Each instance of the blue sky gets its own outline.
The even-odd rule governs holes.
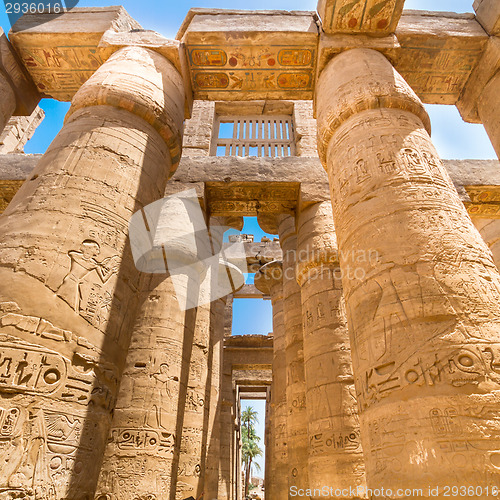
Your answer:
[[[77,6],[84,7],[108,6],[114,3],[123,5],[132,17],[139,21],[145,29],[152,29],[169,38],[173,38],[190,8],[195,7],[245,9],[315,10],[317,1],[313,0],[255,0],[250,3],[237,0],[209,0],[190,2],[177,2],[165,0],[81,0]],[[482,125],[471,125],[463,122],[454,106],[436,106],[427,106],[432,121],[433,133],[433,140],[442,158],[475,158],[480,159],[497,158]],[[270,301],[253,300],[246,305],[244,300],[235,301],[234,312],[234,334],[255,333],[267,333],[272,331],[272,322]],[[26,147],[27,153],[43,153],[62,126],[63,118],[70,104],[44,99],[41,104],[46,113],[46,118]],[[406,0],[405,9],[434,10],[460,12],[472,12],[472,0]],[[255,234],[257,242],[264,233],[258,227],[254,218],[246,218],[243,232]],[[264,403],[254,401],[248,404],[259,410],[260,418],[259,429],[263,440],[264,418]],[[10,26],[5,10],[0,9],[0,25],[7,33]]]

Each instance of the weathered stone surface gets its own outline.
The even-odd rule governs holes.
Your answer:
[[[272,474],[266,490],[267,497],[279,500],[285,500],[289,497],[287,493],[288,487],[287,416],[288,410],[286,396],[287,375],[286,352],[286,344],[283,305],[283,268],[281,260],[275,260],[260,268],[254,277],[255,286],[263,293],[271,297],[273,312],[273,353],[271,399],[272,411],[269,445],[270,449],[272,467]]]
[[[471,216],[471,219],[481,235],[483,239],[488,246],[492,253],[493,259],[497,267],[500,268],[500,220],[496,219],[480,218]]]
[[[37,106],[31,115],[27,116],[14,116],[8,121],[2,133],[0,133],[0,154],[11,153],[23,153],[25,144],[33,135],[36,129],[42,121],[45,115],[44,111]]]
[[[478,104],[481,94],[488,83],[500,68],[500,40],[496,37],[490,37],[482,56],[466,83],[456,104],[459,111],[463,119],[468,122],[477,123],[481,123],[481,118],[478,111]]]
[[[495,75],[488,82],[485,86],[479,98],[478,105],[478,113],[495,150],[500,159],[500,124],[498,117],[500,114],[500,71],[497,71]]]
[[[494,0],[474,0],[473,5],[474,10],[476,13],[476,18],[486,31],[491,35],[498,35],[500,32],[500,4]]]
[[[404,0],[390,0],[386,2],[374,0],[364,0],[360,2],[354,2],[346,0],[319,0],[318,5],[318,12],[322,21],[322,28],[327,33],[367,33],[373,36],[382,36],[394,32],[403,10]]]
[[[297,280],[301,287],[302,310],[304,334],[304,365],[306,389],[306,406],[308,425],[308,463],[309,487],[319,492],[311,498],[326,498],[322,488],[327,485],[335,490],[349,492],[366,486],[356,393],[352,371],[350,345],[341,280],[342,276],[338,260],[338,250],[334,229],[331,202],[325,201],[302,209],[298,217],[296,270]],[[362,494],[344,494],[340,495],[331,494],[329,498],[354,498]]]
[[[36,107],[41,97],[31,78],[20,60],[11,44],[4,33],[2,28],[0,28],[0,71],[2,75],[0,82],[0,92],[1,99],[0,116],[3,121],[0,124],[0,133],[5,125],[6,118],[8,120],[12,114],[20,116],[30,115]],[[10,114],[5,111],[9,110]]]
[[[303,330],[301,300],[301,291],[296,279],[295,261],[297,246],[296,226],[294,216],[280,216],[278,231],[283,253],[283,307],[285,334],[285,356],[287,369],[286,380],[286,402],[288,411],[287,420],[287,469],[288,487],[305,488],[309,486],[307,451],[308,447],[306,400],[306,389],[304,369]],[[290,498],[290,489],[286,490]]]
[[[499,347],[500,276],[489,251],[468,216],[429,138],[424,110],[417,97],[382,55],[374,51],[357,49],[334,58],[323,73],[318,84],[318,120],[322,157],[330,177],[334,216],[342,270],[357,269],[357,273],[343,279],[365,458],[368,488],[426,488],[428,484],[485,485],[499,482],[498,471],[495,465],[499,427],[493,415],[499,399],[500,381],[492,363]],[[483,407],[480,416],[469,409]],[[463,447],[464,440],[472,446]]]
[[[132,48],[115,53],[109,62],[133,68],[137,51],[141,51],[141,80],[129,80],[127,86],[113,86],[114,74],[108,72],[107,89],[117,97],[113,107],[103,103],[85,107],[80,99],[89,95],[85,84],[74,99],[64,127],[54,140],[27,183],[20,190],[0,220],[2,236],[0,253],[3,288],[0,292],[2,307],[2,356],[10,359],[8,378],[0,389],[0,407],[16,415],[16,421],[6,437],[11,447],[2,449],[0,487],[6,493],[28,495],[30,490],[45,491],[45,498],[71,498],[77,500],[93,496],[130,338],[130,332],[138,305],[136,293],[140,288],[138,272],[134,265],[127,241],[128,220],[136,210],[162,196],[171,164],[169,149],[164,139],[131,103],[137,95],[147,96],[148,82],[155,82],[159,69],[167,74],[176,69],[159,55],[143,49]],[[148,102],[158,115],[170,113],[169,101],[151,91]],[[181,109],[183,101],[182,88],[175,89],[175,75],[169,75],[169,99],[178,99]],[[99,71],[107,72],[104,64]]]
[[[309,12],[265,11],[237,11],[209,9],[191,9],[176,37],[186,43],[188,52],[192,83],[195,99],[224,100],[277,99],[283,98],[294,99],[311,99],[315,72],[317,27],[314,14]]]
[[[12,28],[8,36],[39,91],[43,96],[65,101],[69,101],[86,80],[104,63],[105,59],[98,54],[99,42],[107,30],[116,31],[127,31],[141,28],[140,24],[131,18],[123,7],[96,7],[92,8],[74,8],[63,14],[46,13],[26,14],[21,17]]]

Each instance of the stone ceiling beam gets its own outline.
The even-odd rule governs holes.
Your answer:
[[[286,197],[289,202],[293,201],[293,211],[298,203],[307,204],[329,200],[330,196],[326,173],[321,165],[319,158],[289,157],[284,158],[194,157],[183,157],[180,162],[180,166],[168,184],[168,193],[175,193],[195,185],[201,193],[203,184],[207,184],[210,195],[208,206],[211,211],[211,200],[218,200],[216,186],[224,186],[224,193],[233,191],[235,201],[255,208],[254,212],[247,210],[250,216],[259,216],[257,206],[262,193],[270,193],[275,183],[280,187],[289,186]],[[500,164],[498,160],[442,160],[462,200],[471,215],[483,217],[500,218]],[[12,197],[25,179],[29,178],[41,155],[6,154],[0,156],[0,211]],[[238,172],[238,182],[233,181],[234,172]],[[271,222],[274,213],[266,212]],[[253,190],[246,190],[247,183],[251,185]]]
[[[35,109],[41,97],[31,78],[16,53],[12,45],[0,27],[0,76],[3,83],[1,92],[2,112],[5,122],[13,115],[18,116],[29,116]],[[4,108],[7,106],[9,110],[6,115]],[[0,133],[3,129],[5,123],[0,126]]]
[[[144,30],[120,7],[96,8],[75,8],[63,15],[47,14],[24,15],[12,28],[10,38],[41,93],[60,100],[69,100],[83,82],[116,50],[126,45],[141,45],[166,55],[183,75],[187,96],[191,96],[191,85],[195,99],[236,101],[262,99],[312,99],[317,75],[328,61],[339,52],[358,47],[371,48],[383,52],[425,103],[455,104],[472,72],[481,58],[488,42],[488,35],[479,22],[489,29],[482,18],[495,18],[496,1],[492,0],[477,2],[478,21],[473,14],[461,14],[407,10],[400,16],[403,0],[362,0],[356,1],[325,0],[324,4],[330,4],[350,18],[362,6],[373,15],[369,25],[374,27],[376,36],[362,24],[352,29],[332,30],[321,24],[314,12],[259,11],[242,11],[207,9],[191,9],[177,36],[182,43],[177,47],[160,35]],[[380,22],[389,19],[389,12],[394,13],[386,28],[378,28]],[[189,100],[185,109],[191,109]],[[396,18],[400,22],[393,27]]]
[[[491,35],[496,35],[500,34],[500,2],[497,0],[474,0],[473,7],[476,14],[476,18],[486,31]]]
[[[383,36],[394,32],[402,13],[405,0],[319,0],[317,9],[321,19],[323,30],[327,33],[358,33],[369,34],[372,36]]]

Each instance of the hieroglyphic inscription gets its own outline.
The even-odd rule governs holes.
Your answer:
[[[24,64],[28,69],[37,87],[42,94],[64,101],[69,101],[81,86],[104,62],[97,52],[97,47],[93,46],[40,47],[32,47],[20,44],[17,48]]]
[[[323,27],[326,33],[345,32],[352,32],[385,33],[395,28],[403,7],[403,1],[399,0],[326,0],[319,3],[318,10],[322,19]]]
[[[257,93],[262,92],[304,91],[308,92],[312,91],[315,60],[315,48],[243,45],[237,45],[233,47],[219,46],[210,47],[198,45],[189,45],[189,51],[194,91],[212,92],[216,91]]]

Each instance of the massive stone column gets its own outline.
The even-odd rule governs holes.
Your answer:
[[[500,158],[500,80],[500,71],[497,71],[485,86],[479,97],[477,107],[480,118],[496,152],[498,157]]]
[[[287,445],[287,426],[286,375],[287,371],[286,358],[285,328],[283,314],[283,267],[281,261],[273,261],[261,267],[255,275],[254,281],[256,288],[271,297],[273,314],[273,355],[272,376],[271,397],[272,413],[269,444],[270,448],[269,460],[266,464],[266,470],[270,469],[269,475],[270,481],[265,491],[268,498],[278,500],[286,500],[288,496],[288,468]]]
[[[471,221],[429,138],[429,119],[419,99],[382,54],[368,49],[354,49],[342,53],[329,62],[318,81],[316,100],[320,156],[329,175],[352,352],[368,487],[390,489],[397,495],[397,489],[422,488],[424,497],[434,496],[427,487],[440,487],[439,495],[444,497],[446,485],[483,487],[467,493],[473,499],[485,494],[485,488],[500,483],[500,424],[497,418],[500,395],[500,371],[498,367],[500,352],[500,277],[487,248]],[[380,490],[374,497],[385,496]]]
[[[286,397],[288,414],[287,419],[288,482],[287,494],[293,488],[301,489],[309,486],[308,480],[307,439],[307,415],[306,410],[304,365],[302,312],[300,287],[296,280],[296,244],[297,240],[295,224],[295,218],[291,216],[281,216],[278,228],[279,238],[283,253],[283,306],[285,333],[285,351],[287,371],[286,382]]]
[[[306,387],[306,406],[308,421],[308,460],[309,486],[320,494],[313,498],[325,498],[330,492],[332,498],[362,496],[360,492],[354,493],[357,487],[365,488],[364,464],[359,425],[359,420],[352,368],[350,347],[338,259],[338,251],[333,222],[331,202],[327,201],[304,208],[298,218],[297,241],[297,280],[301,286],[302,312],[304,319],[304,364]],[[323,487],[333,488],[327,491]]]
[[[191,370],[190,364],[195,325],[197,320],[196,309],[184,311],[180,308],[172,278],[164,275],[150,275],[149,281],[145,286],[144,298],[134,326],[125,368],[122,379],[96,495],[97,500],[115,499],[130,500],[147,497],[156,498],[175,499],[180,461],[179,452],[189,450],[183,433],[183,423],[184,409],[187,404],[188,380]],[[188,475],[187,467],[183,474]]]
[[[211,371],[210,402],[210,409],[207,433],[206,471],[205,490],[205,497],[211,499],[218,498],[219,478],[221,471],[222,461],[226,458],[221,455],[221,388],[223,345],[224,331],[224,314],[226,303],[225,297],[211,303],[210,334],[210,351],[209,355]]]
[[[134,212],[162,196],[168,176],[178,163],[181,145],[184,99],[182,78],[168,59],[150,50],[137,47],[119,50],[83,85],[74,98],[64,126],[52,143],[30,178],[21,188],[0,220],[1,241],[0,246],[0,305],[2,382],[0,386],[0,408],[5,446],[0,452],[0,490],[15,495],[34,495],[40,499],[65,498],[75,500],[93,496],[121,375],[136,311],[139,274],[134,264],[127,239],[128,221]]]

